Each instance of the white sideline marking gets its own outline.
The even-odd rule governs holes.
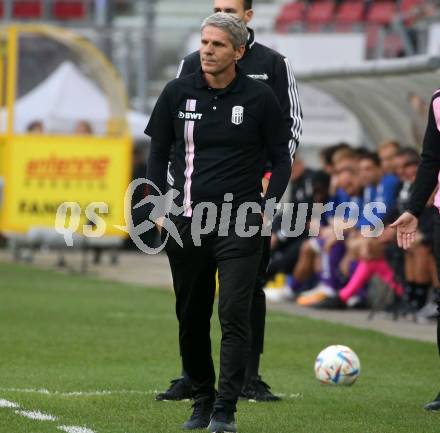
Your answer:
[[[0,388],[0,391],[5,392],[16,392],[31,393],[48,394],[49,396],[50,392],[46,389],[37,389],[19,388]]]
[[[7,401],[9,400],[0,399],[0,408],[19,408],[19,405],[13,402]]]
[[[49,395],[66,396],[68,397],[73,396],[92,396],[115,395],[126,395],[130,394],[137,395],[153,395],[159,392],[156,390],[149,390],[145,391],[135,390],[113,390],[115,391],[108,390],[86,391],[61,392],[59,391],[50,391],[44,388],[40,389],[18,388],[0,388],[0,392],[7,392],[30,393]]]
[[[50,391],[44,388],[39,389],[23,388],[0,388],[0,392],[7,392],[30,393],[68,397],[86,397],[120,395],[156,395],[161,391],[155,390],[148,390],[144,391],[136,390],[107,390],[85,391],[59,392],[61,391]],[[280,393],[276,393],[276,395],[282,398],[293,399],[299,399],[304,397],[301,393],[292,393],[288,394]],[[188,399],[183,401],[189,401]]]
[[[53,394],[64,396],[92,396],[115,395],[125,395],[129,394],[140,395],[147,395],[156,394],[156,391],[149,391],[127,390],[117,390],[113,391],[107,390],[103,390],[101,391],[86,391],[64,392],[54,392]]]
[[[15,413],[24,417],[28,418],[32,420],[41,421],[57,421],[57,417],[49,414],[45,414],[39,411],[35,411],[15,410]],[[73,426],[68,426],[62,425],[57,427],[58,429],[67,433],[95,433],[94,431],[85,427]],[[4,399],[0,399],[0,408],[19,408],[19,405],[13,402]],[[45,394],[49,394],[48,390],[43,389],[39,391]]]
[[[84,427],[70,426],[58,426],[58,429],[63,431],[67,433],[95,433],[94,431]]]
[[[57,418],[51,415],[42,413],[39,411],[25,411],[23,410],[14,412],[22,416],[33,420],[46,421],[55,421],[58,419]]]

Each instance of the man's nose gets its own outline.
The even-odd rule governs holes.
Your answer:
[[[204,44],[203,50],[205,54],[212,54],[213,52],[213,44],[209,42],[205,46]]]

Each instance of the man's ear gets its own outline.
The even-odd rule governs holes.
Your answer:
[[[240,60],[243,56],[245,52],[245,48],[246,49],[244,45],[241,45],[236,51],[235,59],[236,61]]]
[[[253,9],[249,9],[245,11],[244,18],[244,22],[247,24],[251,21],[254,15],[254,13]]]

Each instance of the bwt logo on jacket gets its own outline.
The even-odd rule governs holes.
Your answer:
[[[189,112],[185,112],[179,111],[178,113],[178,117],[179,119],[192,120],[201,120],[203,115],[202,113]]]

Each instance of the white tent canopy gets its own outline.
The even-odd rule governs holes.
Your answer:
[[[14,121],[16,133],[24,133],[31,122],[36,121],[42,121],[46,132],[55,134],[60,133],[67,134],[72,133],[78,121],[87,121],[92,125],[94,133],[101,135],[105,133],[107,122],[110,116],[109,104],[104,94],[94,82],[87,77],[72,63],[65,61],[49,77],[24,96],[17,100],[15,104]],[[127,117],[132,134],[136,138],[141,138],[147,122],[147,116],[141,113],[130,111]]]

